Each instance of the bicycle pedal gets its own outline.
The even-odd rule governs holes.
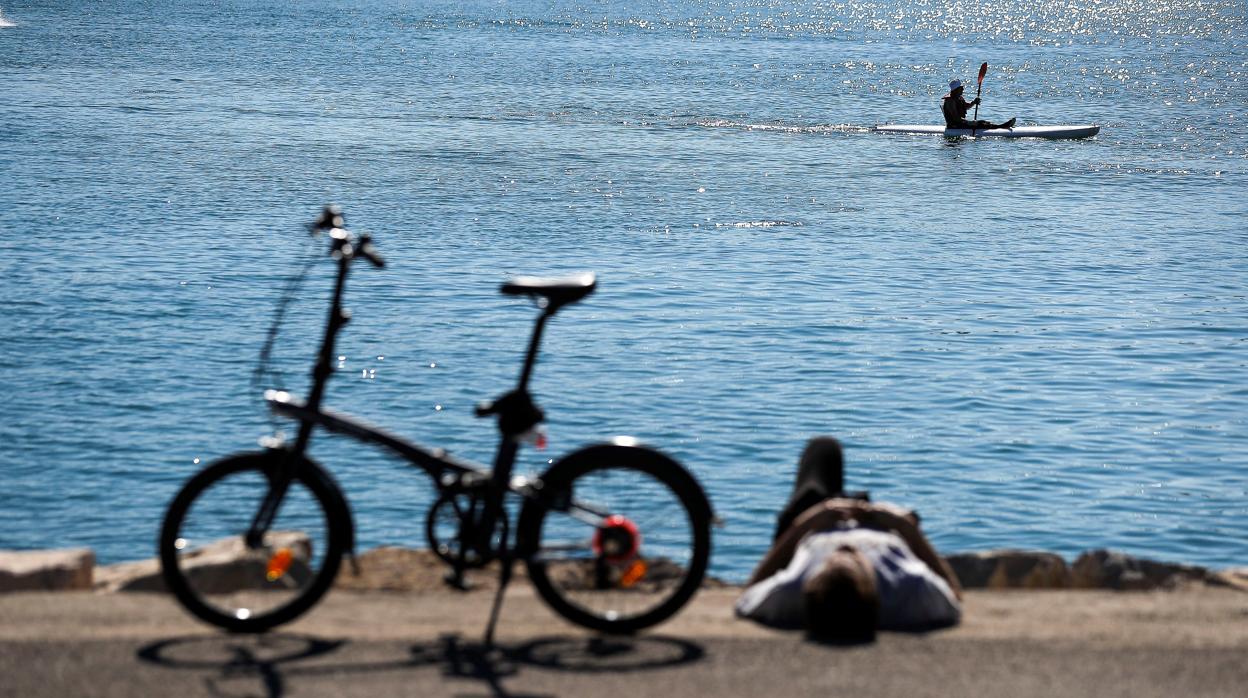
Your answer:
[[[454,571],[450,571],[445,574],[443,580],[446,585],[459,591],[466,592],[470,591],[476,586],[466,580],[462,574]]]

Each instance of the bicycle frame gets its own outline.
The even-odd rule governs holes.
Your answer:
[[[348,436],[362,442],[383,447],[412,465],[425,471],[441,490],[445,484],[447,476],[487,475],[491,472],[481,465],[454,458],[441,449],[429,449],[405,440],[349,415],[325,409],[315,411],[292,395],[284,391],[269,390],[265,392],[265,400],[273,411],[302,423],[318,426],[331,433]],[[516,478],[511,480],[507,489],[522,495],[526,493],[529,480]]]
[[[516,387],[497,401],[477,407],[477,416],[498,415],[500,440],[491,468],[456,459],[440,449],[428,449],[400,438],[348,415],[321,408],[328,380],[334,374],[336,336],[349,321],[349,315],[343,307],[343,293],[351,262],[358,253],[377,264],[381,260],[366,249],[367,239],[357,249],[353,247],[350,234],[338,226],[329,231],[333,242],[331,252],[338,264],[330,310],[312,376],[312,385],[306,401],[301,401],[286,391],[266,390],[265,400],[274,412],[298,421],[300,426],[294,443],[286,447],[292,467],[302,461],[316,427],[382,447],[427,473],[441,494],[455,484],[488,482],[481,508],[472,511],[473,531],[485,539],[472,541],[461,540],[461,551],[467,551],[469,545],[487,548],[499,516],[504,516],[503,499],[508,491],[530,499],[541,482],[521,478],[513,480],[512,473],[522,434],[542,421],[541,413],[528,397],[527,386],[533,372],[544,327],[559,305],[543,305],[528,343],[521,372]],[[258,544],[274,519],[294,473],[293,468],[274,479],[245,536],[250,546]],[[575,506],[590,517],[606,516],[587,507]],[[462,574],[463,559],[455,568],[457,580]],[[503,540],[502,555],[508,556],[507,540]]]

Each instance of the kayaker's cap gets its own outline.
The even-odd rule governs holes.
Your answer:
[[[952,92],[963,87],[962,81],[955,79],[949,83],[949,91]]]

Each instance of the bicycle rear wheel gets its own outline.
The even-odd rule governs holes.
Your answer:
[[[537,592],[557,613],[582,626],[609,633],[631,633],[664,621],[683,607],[701,585],[710,555],[710,507],[699,484],[679,464],[653,450],[612,445],[586,448],[558,462],[542,478],[541,496],[526,502],[519,527],[529,577]]]
[[[159,544],[163,575],[168,588],[189,611],[202,620],[235,632],[259,632],[289,621],[306,611],[324,594],[335,577],[350,536],[350,523],[343,498],[323,470],[310,461],[299,462],[272,524],[257,545],[248,545],[244,538],[264,498],[289,456],[281,452],[262,452],[229,457],[206,468],[190,480],[172,502],[164,520]]]

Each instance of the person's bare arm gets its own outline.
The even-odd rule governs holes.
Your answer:
[[[863,523],[894,531],[901,537],[920,560],[946,581],[950,588],[958,599],[962,599],[962,589],[956,575],[944,560],[939,556],[918,527],[916,519],[909,515],[905,515],[901,510],[885,505],[873,505],[858,518]]]
[[[778,539],[760,562],[747,583],[751,585],[769,577],[785,567],[791,560],[798,544],[804,536],[813,531],[825,530],[831,528],[840,522],[856,518],[863,504],[860,500],[840,499],[828,499],[809,508],[796,518],[793,523]]]
[[[831,529],[840,522],[856,520],[863,524],[896,532],[916,556],[945,581],[958,599],[962,599],[962,589],[956,576],[948,565],[935,551],[919,528],[917,516],[912,512],[884,503],[870,503],[854,499],[828,499],[805,510],[780,537],[760,562],[747,584],[751,585],[774,574],[785,567],[791,560],[798,544],[809,532]]]

